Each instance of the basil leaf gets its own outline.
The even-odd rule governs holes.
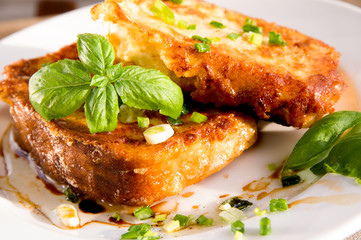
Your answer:
[[[94,75],[90,84],[90,86],[92,86],[103,87],[107,85],[110,81],[106,76],[96,75]]]
[[[151,110],[160,110],[159,112],[164,115],[169,116],[175,119],[179,117],[181,113],[183,104],[183,95],[180,87],[176,84],[167,76],[156,70],[143,68],[138,66],[129,66],[123,68],[118,80],[114,84],[115,87],[118,94],[121,98],[124,104],[130,107]]]
[[[331,148],[343,133],[350,128],[361,122],[361,113],[354,111],[340,111],[328,115],[317,122],[305,133],[295,146],[290,156],[283,167],[282,176],[291,175],[293,170],[299,170],[308,168],[323,160],[327,155]]]
[[[74,60],[65,59],[45,66],[36,72],[29,80],[29,97],[32,104],[36,111],[47,121],[60,118],[65,117],[71,114],[81,107],[91,90],[90,84],[91,78],[90,74],[81,62]]]
[[[324,161],[324,165],[327,172],[333,172],[347,176],[361,178],[361,163],[360,159],[361,153],[361,133],[357,133],[352,136],[343,138],[336,144],[334,146],[327,157]]]
[[[86,121],[90,132],[92,133],[99,132],[112,131],[116,128],[117,124],[117,115],[119,111],[118,101],[118,97],[114,88],[113,84],[108,84],[104,87],[95,87],[89,96],[86,100],[84,108],[85,110]]]
[[[91,73],[99,75],[104,75],[105,69],[113,65],[115,57],[115,52],[113,47],[109,41],[103,36],[96,34],[85,33],[85,34],[78,34],[77,46],[79,58]]]
[[[113,65],[107,68],[105,74],[109,79],[111,82],[115,82],[116,80],[120,79],[122,72],[122,66],[119,62],[119,64]]]

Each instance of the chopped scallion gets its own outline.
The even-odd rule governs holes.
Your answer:
[[[153,222],[160,222],[166,220],[167,216],[167,214],[158,214],[160,215],[156,215],[152,221]]]
[[[301,180],[300,176],[296,175],[293,175],[289,176],[284,176],[281,178],[282,186],[285,187],[297,184],[301,182]]]
[[[259,46],[262,45],[263,37],[263,35],[258,33],[250,32],[248,34],[248,40],[247,38],[248,42],[250,42],[251,43]]]
[[[260,210],[259,206],[258,208],[257,206],[254,210],[254,213],[258,216],[262,216],[266,214],[267,210]]]
[[[221,29],[225,28],[225,27],[222,23],[215,21],[211,21],[210,24],[211,25],[216,28]]]
[[[138,126],[141,128],[147,128],[149,126],[150,122],[148,117],[137,117]]]
[[[262,27],[257,26],[248,24],[246,25],[245,25],[242,27],[243,31],[247,32],[251,32],[258,33],[262,34],[263,30]]]
[[[196,30],[196,24],[192,24],[188,26],[187,29],[188,30]]]
[[[160,0],[156,0],[154,4],[150,9],[153,14],[157,17],[161,19],[165,22],[169,24],[174,25],[175,23],[175,18],[174,14],[170,8]]]
[[[140,220],[143,220],[148,218],[154,215],[154,214],[152,210],[149,206],[144,206],[142,207],[137,209],[133,212],[134,216]]]
[[[177,22],[177,26],[181,29],[186,29],[188,25],[188,22],[184,20],[180,20]]]
[[[114,212],[111,217],[112,218],[118,222],[122,219],[122,218],[119,212]]]
[[[180,224],[180,228],[181,227],[183,228],[188,226],[189,218],[189,217],[179,214],[178,214],[172,219],[176,221],[177,220],[178,220]]]
[[[201,123],[207,121],[208,118],[206,118],[208,117],[202,114],[197,112],[193,112],[190,119],[192,119],[190,120],[197,123]]]
[[[267,235],[271,234],[272,230],[271,229],[271,222],[269,218],[265,217],[260,220],[260,227],[259,231],[260,235],[264,236]]]
[[[180,4],[184,1],[182,0],[171,0],[173,3]]]
[[[233,233],[237,233],[235,232],[238,231],[244,233],[244,224],[239,220],[236,221],[231,224],[231,230]]]
[[[167,223],[163,226],[163,230],[168,233],[176,231],[180,229],[180,222],[177,220],[173,220]]]
[[[234,235],[234,240],[242,240],[243,238],[243,233],[238,231],[236,231]]]
[[[197,222],[199,225],[206,226],[212,226],[213,224],[213,219],[208,218],[203,215],[201,215],[197,218]]]
[[[210,51],[210,45],[209,45],[205,43],[196,43],[195,46],[196,50],[201,53]]]
[[[218,37],[213,37],[215,38],[210,38],[208,39],[212,41],[210,42],[218,42],[222,40]]]
[[[173,136],[174,132],[174,131],[170,125],[168,124],[161,124],[149,128],[144,131],[143,134],[148,144],[156,144],[161,143],[165,141],[172,136]]]
[[[192,38],[193,40],[197,40],[207,44],[211,44],[212,43],[211,39],[204,37],[202,37],[197,35],[193,35]]]
[[[136,225],[134,225],[128,228],[128,232],[121,235],[121,239],[136,239],[143,236],[149,231],[150,231],[150,225],[145,223],[144,224]]]
[[[231,207],[236,208],[240,210],[244,210],[252,206],[253,204],[253,203],[246,200],[242,199],[237,196],[228,199],[221,204],[224,205],[229,204]]]
[[[287,43],[285,41],[284,42],[280,33],[273,32],[269,32],[268,37],[269,35],[269,44],[272,45],[287,45]]]
[[[284,199],[278,198],[280,199],[271,199],[269,203],[270,212],[280,211],[284,211],[288,209],[288,205],[286,200]]]
[[[228,38],[232,40],[234,40],[238,39],[241,35],[240,33],[233,32],[229,34],[228,33],[227,38]]]
[[[79,200],[77,193],[71,188],[68,186],[67,185],[64,191],[65,198],[68,202],[69,201],[73,203],[77,203]]]
[[[244,25],[252,25],[256,26],[257,25],[255,21],[249,18],[247,18],[244,23]]]

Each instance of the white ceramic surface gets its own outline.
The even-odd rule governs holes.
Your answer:
[[[361,229],[361,188],[353,179],[332,175],[328,175],[304,191],[296,191],[283,192],[289,203],[294,203],[293,207],[288,211],[270,215],[273,233],[265,238],[258,235],[259,217],[251,217],[244,221],[246,229],[245,239],[253,240],[258,239],[342,239]],[[211,0],[215,3],[251,16],[263,18],[298,30],[334,46],[342,55],[340,62],[340,69],[353,83],[358,93],[361,91],[361,9],[338,1],[314,0],[225,0],[221,1]],[[273,163],[280,166],[304,131],[269,124],[262,128],[258,143],[226,168],[198,184],[187,188],[182,192],[194,192],[193,196],[186,198],[178,196],[170,198],[179,202],[178,212],[186,214],[198,214],[215,212],[218,205],[222,200],[218,197],[224,194],[237,195],[243,194],[242,187],[254,180],[259,180],[270,175],[267,165]],[[78,33],[89,32],[104,33],[101,24],[92,22],[89,13],[90,6],[53,18],[14,34],[0,41],[0,69],[18,59],[36,57],[58,49],[64,45],[74,42]],[[125,229],[99,224],[92,224],[77,230],[62,230],[51,225],[27,209],[19,208],[6,199],[0,197],[0,239],[7,239],[119,239]],[[181,240],[202,239],[233,239],[229,226],[212,228],[205,231],[193,231],[176,238]],[[0,103],[0,134],[4,131],[9,121],[6,104]],[[279,186],[279,182],[273,182],[265,191],[270,192]],[[257,206],[265,208],[268,200],[255,202]],[[195,204],[200,206],[198,210],[191,209]],[[165,239],[172,236],[164,236]]]

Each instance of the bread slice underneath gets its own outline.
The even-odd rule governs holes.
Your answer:
[[[175,134],[165,142],[154,145],[147,144],[142,134],[143,130],[135,124],[125,124],[119,123],[114,131],[90,134],[86,125],[84,113],[80,110],[69,116],[58,120],[46,121],[36,112],[29,101],[28,86],[28,80],[44,63],[56,61],[65,58],[76,58],[76,44],[62,48],[59,52],[30,60],[21,60],[5,68],[6,79],[0,82],[0,99],[10,104],[10,110],[14,123],[17,141],[22,148],[28,152],[45,174],[62,184],[68,184],[88,198],[115,203],[131,205],[148,205],[163,198],[180,193],[186,186],[196,183],[221,169],[227,165],[255,142],[256,138],[256,124],[254,119],[238,112],[212,109],[197,109],[209,118],[206,122],[198,124],[190,121],[190,113],[181,117],[183,125],[173,126]],[[153,112],[148,112],[152,125],[167,123],[166,117]]]
[[[92,8],[92,19],[102,18],[106,26],[107,35],[117,52],[117,57],[119,61],[157,69],[168,75],[182,87],[183,91],[191,93],[194,100],[204,103],[213,103],[218,106],[231,106],[248,105],[254,110],[260,119],[269,120],[296,127],[308,127],[328,113],[334,111],[334,105],[339,98],[345,87],[345,83],[337,70],[339,58],[339,53],[332,47],[320,41],[292,29],[251,17],[198,0],[185,0],[180,4],[176,4],[170,1],[164,1],[174,14],[176,23],[172,25],[155,16],[150,9],[156,0],[106,0]],[[235,40],[228,39],[227,35],[233,32],[243,34],[242,28],[247,18],[254,20],[263,29],[264,41],[260,46],[250,43],[242,36]],[[194,35],[213,39],[210,50],[206,52],[198,52],[194,46],[201,41],[192,39]],[[270,31],[280,33],[287,46],[277,46],[269,45],[267,39]],[[187,21],[188,25],[195,24],[197,29],[193,30],[179,28],[177,25],[180,20]],[[221,22],[225,27],[220,29],[210,25],[212,21]]]

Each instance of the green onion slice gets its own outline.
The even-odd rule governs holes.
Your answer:
[[[116,220],[118,223],[122,218],[119,212],[114,212],[111,217],[112,218]]]
[[[142,220],[152,217],[154,214],[152,210],[149,206],[144,206],[142,207],[137,209],[133,212],[134,216],[140,220]]]
[[[213,224],[213,219],[205,217],[204,215],[200,215],[197,219],[198,220],[196,220],[199,225],[206,226],[212,226]]]
[[[175,23],[175,18],[174,14],[170,8],[160,0],[156,0],[154,4],[150,9],[153,14],[157,17],[161,19],[165,22],[169,24],[174,25]]]
[[[288,209],[288,205],[286,200],[284,199],[278,198],[280,199],[271,199],[269,203],[270,212],[283,211],[287,210]]]
[[[197,123],[201,123],[207,121],[208,118],[206,118],[208,117],[202,114],[197,112],[193,112],[190,119],[192,119],[190,120]]]
[[[237,231],[244,233],[244,224],[239,220],[236,221],[231,224],[231,230],[234,234]]]
[[[201,53],[207,52],[210,51],[210,45],[209,45],[205,43],[196,43],[195,46],[196,50]]]
[[[183,228],[188,226],[189,224],[189,217],[179,214],[178,214],[172,219],[176,221],[177,220],[178,220],[180,224],[181,225],[179,226]]]
[[[156,215],[152,221],[153,222],[158,222],[165,221],[167,217],[167,214],[158,214],[160,215]]]
[[[150,122],[149,118],[147,117],[137,117],[138,126],[141,128],[147,128],[149,126]]]
[[[232,40],[234,40],[238,39],[241,35],[240,33],[233,32],[229,34],[226,36],[226,37]]]
[[[68,202],[69,201],[73,203],[77,203],[79,200],[77,193],[71,188],[68,186],[67,185],[64,191],[65,198]]]
[[[180,4],[184,1],[182,0],[171,0],[173,3]]]
[[[288,44],[285,41],[284,42],[280,33],[270,31],[268,35],[269,35],[269,44],[272,45],[282,45],[284,46]]]
[[[211,25],[216,28],[221,29],[225,28],[225,27],[222,23],[215,21],[211,21],[210,24]]]
[[[196,30],[196,26],[197,28],[196,24],[192,24],[188,26],[187,29],[188,30]]]
[[[179,20],[177,23],[178,28],[182,29],[186,29],[188,25],[188,22],[184,20]]]
[[[271,222],[269,218],[265,217],[260,220],[260,227],[259,231],[260,235],[264,236],[267,235],[271,234],[272,230],[271,229]]]

